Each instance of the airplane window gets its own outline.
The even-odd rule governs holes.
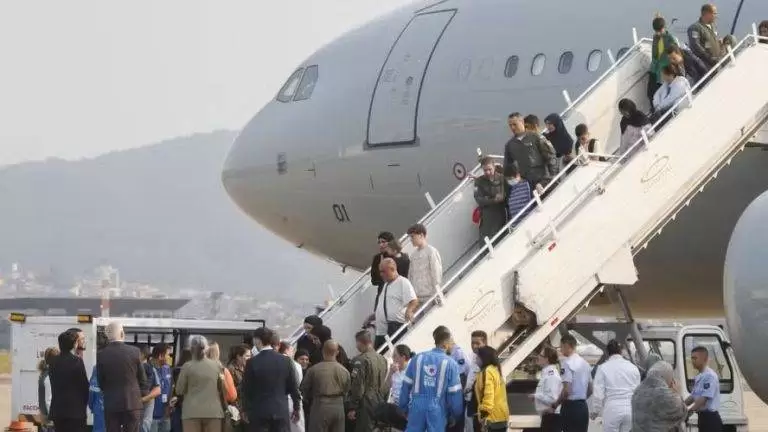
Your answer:
[[[279,92],[276,99],[281,102],[290,102],[295,94],[297,89],[304,70],[303,68],[299,68],[291,75]]]
[[[617,56],[617,60],[621,58],[625,54],[629,51],[629,47],[622,47],[618,52]]]
[[[531,74],[535,76],[541,75],[545,67],[546,61],[546,57],[543,53],[539,53],[534,57],[531,68]]]
[[[304,73],[293,101],[297,101],[309,99],[311,96],[318,78],[318,65],[313,65],[307,67]]]
[[[558,65],[558,69],[559,73],[563,74],[567,74],[571,69],[574,56],[571,51],[565,51],[561,56]]]
[[[594,50],[590,52],[587,61],[587,68],[589,72],[593,72],[597,71],[600,67],[602,60],[602,50]]]
[[[505,77],[509,78],[513,77],[516,73],[518,68],[519,61],[519,57],[515,55],[508,58],[505,67],[504,73]]]

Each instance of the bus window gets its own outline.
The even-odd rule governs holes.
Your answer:
[[[674,340],[664,339],[644,339],[643,343],[648,354],[653,353],[657,355],[670,364],[674,368],[676,367],[675,344]],[[637,362],[638,360],[635,344],[632,339],[628,339],[627,346],[633,361]]]
[[[689,393],[693,388],[693,381],[698,372],[692,365],[690,355],[693,348],[700,346],[707,348],[708,352],[709,366],[720,378],[720,389],[721,393],[732,393],[734,386],[732,367],[728,358],[726,355],[721,341],[717,335],[709,334],[688,334],[683,337],[684,347],[684,354],[686,357],[684,362],[686,379]]]

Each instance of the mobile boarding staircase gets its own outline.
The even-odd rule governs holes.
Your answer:
[[[537,195],[523,211],[536,207],[524,220],[518,215],[476,253],[477,227],[469,221],[474,206],[472,179],[466,179],[420,221],[428,227],[430,243],[441,252],[446,270],[442,289],[425,305],[421,305],[414,322],[403,326],[394,337],[417,351],[433,346],[432,331],[439,325],[447,325],[459,345],[468,348],[470,332],[483,329],[489,336],[489,344],[498,347],[515,347],[502,357],[505,374],[511,374],[556,328],[578,312],[604,285],[630,285],[638,281],[633,258],[680,210],[741,151],[768,119],[768,80],[763,72],[768,68],[768,44],[759,43],[756,29],[742,41],[710,73],[705,87],[700,82],[675,107],[676,114],[651,137],[645,135],[624,154],[612,156],[620,137],[617,103],[621,98],[630,98],[647,111],[646,78],[650,63],[650,39],[639,40],[578,98],[572,102],[564,91],[569,106],[562,115],[569,130],[579,123],[588,123],[592,135],[606,142],[601,156],[608,156],[608,162],[593,160],[597,156],[584,153],[569,166],[576,168],[565,177],[566,168],[548,187],[551,191],[544,202]],[[334,339],[353,347],[354,334],[371,312],[376,289],[370,286],[368,271],[321,314],[327,325],[334,329]],[[529,319],[527,330],[518,332],[520,325]]]

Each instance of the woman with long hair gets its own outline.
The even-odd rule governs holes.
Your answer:
[[[239,395],[241,391],[241,385],[245,369],[245,366],[248,360],[251,356],[251,351],[246,344],[237,344],[230,347],[227,364],[227,368],[231,375],[236,389]]]
[[[534,402],[536,411],[541,417],[541,428],[542,432],[559,432],[561,429],[561,422],[559,412],[559,407],[554,411],[551,407],[559,398],[562,388],[562,383],[559,371],[559,358],[558,353],[553,347],[547,346],[538,354],[537,363],[542,368],[540,378],[535,393],[529,396]]]
[[[46,428],[49,422],[49,416],[52,397],[52,392],[49,374],[49,368],[54,359],[61,353],[58,347],[49,347],[44,351],[43,356],[37,366],[39,374],[38,383],[38,403],[40,414],[40,425]]]
[[[509,411],[507,401],[505,380],[502,378],[500,364],[496,350],[488,346],[477,349],[477,363],[480,369],[475,382],[475,392],[478,402],[478,414],[481,424],[484,424],[487,431],[507,431],[508,425]]]
[[[241,413],[243,411],[240,394],[242,394],[242,382],[245,370],[245,366],[248,360],[251,356],[251,349],[245,344],[238,344],[230,347],[227,365],[227,369],[232,377],[236,392],[237,392],[237,398],[233,403]],[[241,422],[234,426],[235,432],[245,431],[245,425]]]
[[[324,345],[326,341],[332,339],[332,333],[330,328],[324,325],[313,328],[312,333],[317,339],[320,347]],[[337,356],[337,360],[341,365],[350,370],[350,361],[343,347],[339,344],[339,352]],[[313,365],[323,361],[321,348],[310,355],[310,363]]]

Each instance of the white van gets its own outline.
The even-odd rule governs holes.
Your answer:
[[[719,410],[723,423],[723,431],[736,432],[748,432],[748,422],[744,410],[744,384],[726,333],[720,327],[708,325],[692,325],[688,326],[673,325],[669,326],[647,326],[640,329],[647,352],[657,354],[674,367],[677,381],[686,384],[682,395],[687,398],[692,390],[694,377],[698,372],[692,367],[690,359],[691,350],[697,346],[706,346],[710,352],[709,365],[720,377],[721,405]],[[510,410],[510,430],[536,430],[540,425],[539,417],[535,414],[532,403],[527,398],[528,394],[534,393],[537,381],[533,376],[522,379],[514,379],[507,384]],[[601,418],[590,422],[589,432],[602,431]],[[697,430],[697,418],[694,414],[687,422],[687,430],[692,432]],[[628,344],[631,358],[636,359],[635,348],[630,338]]]
[[[11,324],[12,387],[11,419],[22,417],[29,421],[31,417],[39,413],[38,400],[38,373],[37,366],[47,348],[58,346],[58,335],[70,328],[78,328],[84,332],[86,339],[86,351],[83,358],[89,379],[96,361],[97,333],[103,333],[108,323],[116,320],[122,322],[126,335],[126,343],[135,345],[144,343],[150,347],[158,343],[166,343],[170,348],[170,355],[172,359],[172,368],[177,362],[177,354],[186,348],[189,335],[198,334],[218,343],[223,357],[221,362],[226,362],[230,347],[243,342],[244,336],[252,334],[256,329],[265,326],[264,320],[233,321],[219,321],[154,318],[94,318],[89,315],[67,316],[29,316],[19,313],[12,313],[9,318]],[[89,415],[89,425],[93,421]]]

